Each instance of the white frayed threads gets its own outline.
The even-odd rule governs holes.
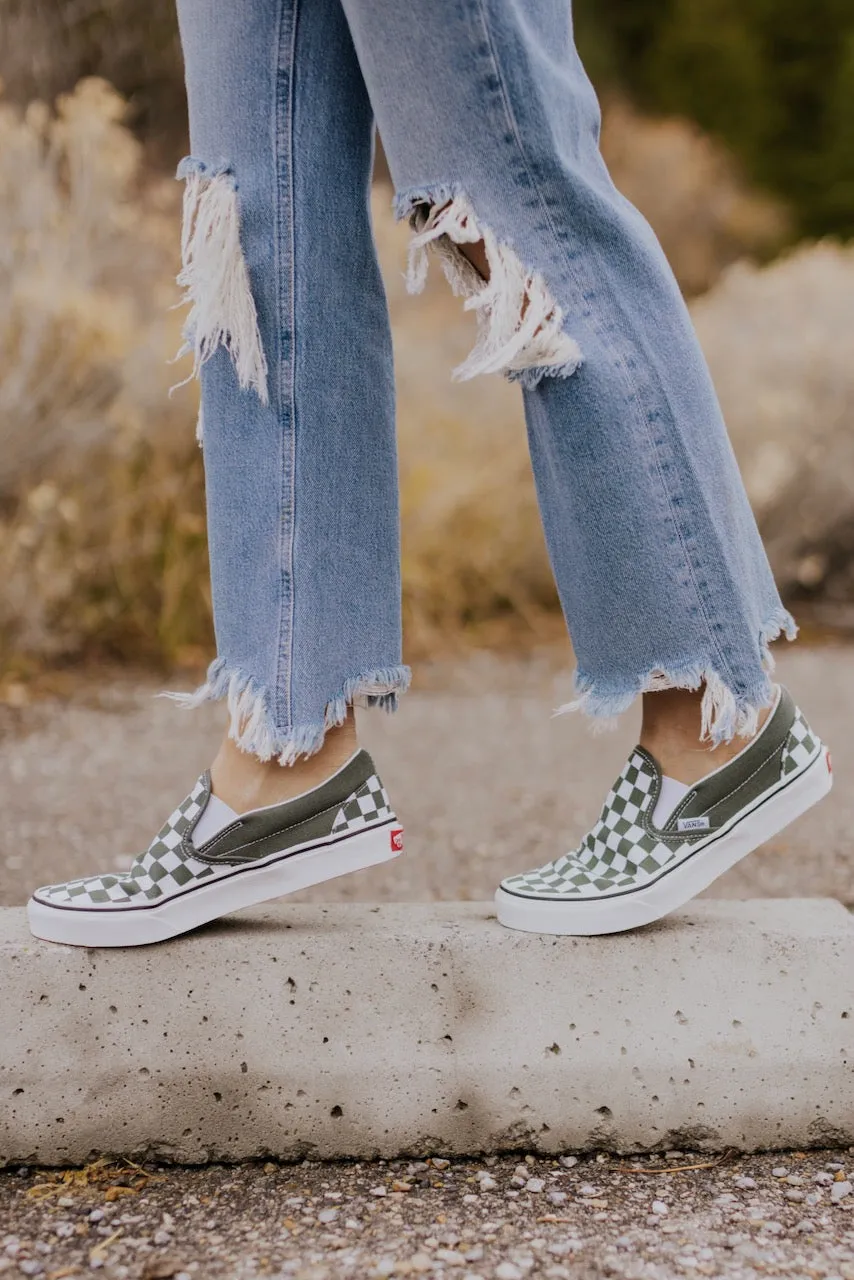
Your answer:
[[[380,669],[349,678],[339,693],[326,704],[322,721],[283,729],[277,728],[267,692],[256,679],[239,670],[231,669],[221,657],[211,664],[204,684],[191,693],[167,691],[161,694],[189,710],[211,700],[226,700],[229,714],[229,736],[241,750],[264,761],[274,760],[286,767],[321,750],[328,729],[344,723],[350,707],[356,705],[373,706],[391,712],[396,709],[399,696],[408,690],[411,677],[409,668],[401,666]]]
[[[255,390],[264,405],[268,402],[267,369],[248,273],[240,242],[239,208],[234,179],[227,171],[210,176],[194,169],[186,177],[182,237],[182,268],[176,280],[185,291],[183,301],[192,305],[185,327],[186,342],[180,355],[192,352],[194,359],[193,376],[198,376],[200,368],[222,344],[231,356],[241,388]]]
[[[759,710],[770,705],[774,697],[774,687],[769,679],[761,695],[749,704],[739,703],[732,691],[714,671],[693,668],[668,675],[661,671],[651,672],[637,688],[621,694],[603,694],[584,677],[576,677],[577,697],[556,709],[555,715],[578,711],[589,715],[595,731],[614,727],[617,717],[629,708],[637,696],[672,689],[698,690],[702,687],[700,740],[715,745],[730,741],[737,736],[751,739],[757,733]]]
[[[668,672],[662,669],[653,670],[641,679],[637,687],[618,693],[603,691],[588,674],[577,671],[574,680],[576,698],[556,709],[554,716],[579,710],[591,717],[594,728],[613,727],[618,716],[628,709],[638,695],[671,689],[704,690],[701,706],[701,738],[714,746],[737,737],[752,738],[757,733],[759,712],[775,703],[776,687],[769,678],[775,665],[769,646],[782,635],[790,641],[795,639],[798,629],[791,613],[779,606],[757,635],[764,681],[740,701],[713,669],[692,665]]]
[[[457,195],[440,209],[419,204],[411,217],[415,233],[410,244],[407,280],[409,292],[421,292],[427,279],[429,251],[436,253],[454,293],[466,298],[465,309],[474,311],[478,322],[478,339],[468,358],[454,370],[454,377],[463,380],[482,374],[497,372],[519,377],[528,388],[545,376],[569,377],[583,361],[578,344],[563,331],[563,314],[540,273],[527,271],[512,248],[500,244],[492,232],[481,228],[467,197]],[[457,246],[484,241],[490,279],[485,281]]]

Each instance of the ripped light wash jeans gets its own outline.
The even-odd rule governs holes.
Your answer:
[[[771,696],[768,643],[794,627],[777,594],[701,352],[673,275],[648,224],[614,187],[598,150],[599,109],[574,46],[568,0],[243,0],[179,0],[193,151],[178,173],[186,179],[182,280],[191,306],[186,337],[200,373],[213,597],[218,653],[203,687],[185,701],[228,698],[232,735],[246,751],[287,763],[316,749],[354,700],[393,708],[410,677],[401,660],[399,533],[391,340],[368,208],[374,129],[377,121],[396,188],[395,211],[413,225],[409,283],[417,290],[433,254],[479,319],[479,340],[460,374],[504,373],[520,383],[546,542],[578,663],[575,707],[610,718],[645,690],[704,686],[704,727],[712,742],[750,731]],[[487,284],[458,246],[484,240],[490,271]]]

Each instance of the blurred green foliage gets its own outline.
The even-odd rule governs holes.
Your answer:
[[[574,0],[578,43],[598,90],[613,88],[626,92],[646,111],[685,114],[725,141],[742,160],[750,176],[791,203],[801,235],[854,235],[854,5],[851,0]]]
[[[598,90],[620,89],[648,112],[684,114],[724,140],[741,159],[749,177],[788,200],[793,210],[796,230],[801,235],[854,235],[854,0],[573,0],[580,49]],[[38,97],[51,101],[86,75],[104,76],[130,101],[133,123],[155,157],[168,165],[185,150],[186,116],[174,0],[14,0],[0,0],[0,75],[13,102]]]

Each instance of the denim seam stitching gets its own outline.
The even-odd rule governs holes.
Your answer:
[[[290,54],[291,60],[289,85],[288,152],[290,210],[290,383],[289,387],[291,408],[290,467],[291,510],[288,553],[288,567],[290,587],[290,608],[288,646],[287,724],[293,725],[293,665],[296,586],[294,574],[296,511],[296,467],[297,463],[296,448],[297,415],[296,406],[296,362],[297,358],[296,309],[296,225],[294,191],[294,116],[296,101],[295,83],[296,79],[296,49],[300,7],[300,0],[294,0]]]
[[[571,267],[571,260],[558,234],[549,209],[528,158],[516,119],[509,100],[504,79],[496,53],[483,0],[475,0],[494,72],[499,85],[505,114],[533,190],[535,191],[553,239],[563,257]],[[660,484],[664,493],[671,518],[706,626],[707,633],[721,663],[721,669],[731,676],[729,663],[725,658],[710,620],[697,579],[697,571],[687,548],[681,527],[675,512],[671,494],[662,472],[657,450],[651,436],[650,425],[645,414],[637,415],[643,419],[643,430],[651,445]],[[610,342],[606,335],[602,335],[614,355],[618,357],[616,367],[621,368],[624,363],[620,352]],[[636,387],[626,383],[630,390],[638,391]]]
[[[274,101],[273,160],[275,167],[276,212],[274,246],[274,255],[276,282],[276,311],[281,307],[281,291],[282,273],[281,250],[283,226],[281,166],[279,160],[281,134],[280,127],[280,81],[282,57],[282,35],[284,4],[281,0],[278,9],[274,87]],[[275,656],[274,682],[272,692],[272,718],[277,719],[279,696],[279,678],[283,633],[283,592],[282,569],[283,553],[281,526],[279,532],[279,586],[278,621]],[[282,372],[284,365],[282,326],[276,323],[276,341],[278,352],[276,379],[277,404],[280,428],[283,428],[284,400],[282,381]],[[283,507],[284,491],[284,430],[279,429],[280,449],[279,473],[280,479],[280,511]]]
[[[288,49],[288,84],[286,97],[280,102],[278,83],[282,68],[284,3],[280,1],[277,47],[275,160],[277,173],[276,189],[278,204],[276,247],[276,262],[279,308],[283,304],[282,287],[284,274],[280,245],[287,239],[290,256],[289,344],[289,381],[286,389],[284,382],[286,363],[281,323],[277,325],[280,359],[277,379],[280,415],[283,420],[286,404],[290,438],[290,519],[287,537],[282,521],[279,532],[280,574],[279,622],[276,652],[276,673],[273,694],[274,718],[278,720],[283,692],[285,708],[284,722],[289,727],[292,722],[293,615],[294,582],[293,577],[293,540],[295,521],[294,493],[295,487],[295,390],[294,267],[293,136],[294,76],[298,0],[294,0]],[[284,511],[288,469],[286,465],[287,441],[284,429],[280,433],[280,510]],[[280,153],[283,148],[287,153],[287,226],[283,227],[283,210]],[[285,647],[285,594],[289,596],[289,630]],[[281,690],[282,659],[287,646],[285,689]],[[285,121],[280,120],[283,106],[286,112]],[[288,593],[284,588],[287,573]]]

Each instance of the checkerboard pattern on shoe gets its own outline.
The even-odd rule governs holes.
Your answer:
[[[215,868],[193,857],[188,843],[185,839],[207,802],[209,794],[209,778],[202,774],[187,798],[176,808],[144,854],[135,859],[127,873],[98,875],[46,887],[38,891],[41,897],[56,906],[69,905],[90,908],[152,902],[193,882],[211,878],[216,874]]]
[[[642,879],[649,879],[691,847],[688,839],[675,846],[661,843],[642,821],[653,801],[657,782],[655,770],[647,755],[635,750],[609,793],[599,820],[576,850],[534,871],[511,877],[503,882],[505,888],[520,893],[574,897],[599,896],[603,891],[635,887]]]
[[[781,758],[781,775],[785,777],[795,773],[810,763],[821,750],[821,743],[811,730],[802,713],[798,710],[793,721]]]
[[[332,831],[335,835],[352,833],[378,822],[386,822],[394,816],[389,798],[378,776],[374,773],[364,784],[347,799],[340,809],[333,824]]]
[[[774,717],[781,716],[786,720],[769,755],[760,735],[736,757],[698,783],[673,813],[662,831],[653,826],[651,818],[661,779],[656,761],[642,748],[636,748],[606,800],[598,822],[576,850],[539,869],[506,879],[501,886],[510,893],[561,900],[584,900],[646,887],[664,871],[672,871],[706,842],[710,844],[717,838],[717,830],[738,815],[738,811],[766,797],[812,765],[824,748],[788,695],[785,704],[779,702]],[[686,805],[694,796],[698,797],[689,822],[697,824],[690,829],[679,824]],[[715,790],[715,778],[728,780],[724,795]],[[707,811],[702,804],[706,796],[710,807]]]

